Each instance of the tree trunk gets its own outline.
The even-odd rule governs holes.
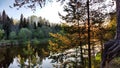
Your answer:
[[[106,65],[109,64],[110,61],[114,58],[118,56],[120,56],[120,0],[116,0],[116,6],[117,20],[117,24],[116,22],[117,26],[115,39],[111,40],[104,44],[104,49],[103,53],[102,58],[101,68],[105,68]],[[106,62],[107,62],[107,63],[106,64]]]
[[[90,39],[90,18],[89,13],[90,15],[89,10],[89,0],[87,0],[87,11],[88,23],[88,59],[89,65],[88,63],[88,68],[91,68],[91,52]]]
[[[120,39],[120,0],[116,0],[116,6],[117,18],[117,26],[116,35],[115,39]]]

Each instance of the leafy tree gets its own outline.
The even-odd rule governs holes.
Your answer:
[[[11,31],[9,37],[11,40],[15,40],[17,37],[16,32],[12,31],[12,33]]]
[[[50,33],[50,35],[52,38],[53,39],[49,40],[49,48],[52,53],[59,53],[63,52],[68,49],[75,48],[77,49],[79,45],[81,42],[78,41],[80,41],[79,36],[80,35],[76,32],[74,31],[78,31],[78,27],[77,29],[75,25],[71,26],[73,27],[66,25],[64,25],[62,26],[63,30],[58,33]],[[78,58],[78,53],[77,52],[79,51],[76,50],[76,54],[74,58],[76,58],[74,59]],[[78,67],[77,62],[79,60],[73,62],[75,62],[75,67]],[[85,39],[85,36],[83,36],[81,37]]]
[[[45,35],[42,29],[41,28],[37,28],[33,30],[33,37],[39,39],[45,38]]]
[[[50,27],[43,25],[41,28],[41,29],[43,32],[45,37],[47,38],[51,37],[49,35],[49,33],[53,31],[50,29]]]
[[[57,33],[57,34],[50,33],[50,34],[54,39],[55,40],[50,40],[49,43],[50,46],[49,47],[50,51],[54,52],[52,53],[62,52],[66,50],[67,49],[71,48],[71,41],[68,36],[67,38],[66,35],[62,35]]]
[[[109,23],[105,26],[108,26],[106,28],[107,32],[104,34],[104,38],[106,38],[103,40],[108,41],[109,39],[113,39],[115,35],[116,31],[116,13],[111,13],[110,16],[111,14],[111,19]]]
[[[22,40],[30,40],[32,36],[32,32],[28,29],[27,28],[24,28],[20,29],[20,30],[18,34],[19,39]]]

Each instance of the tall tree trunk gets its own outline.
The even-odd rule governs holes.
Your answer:
[[[117,26],[116,35],[115,39],[120,39],[120,0],[116,0],[116,6],[117,18]]]
[[[88,23],[88,59],[89,65],[88,63],[88,68],[91,68],[91,52],[90,39],[90,22],[89,9],[89,0],[87,0],[87,11]]]

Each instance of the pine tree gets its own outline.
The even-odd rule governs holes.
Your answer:
[[[24,18],[23,20],[23,14],[21,14],[20,18],[19,29],[20,30],[23,26],[23,22]]]
[[[5,10],[3,10],[2,15],[2,19],[3,23],[6,21],[7,17]]]
[[[2,26],[5,32],[5,36],[6,38],[4,39],[9,39],[9,34],[11,30],[11,26],[12,22],[11,20],[6,13],[4,9],[2,15]]]

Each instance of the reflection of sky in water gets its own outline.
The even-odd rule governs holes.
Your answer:
[[[53,60],[46,58],[47,59],[43,60],[42,64],[42,68],[53,68],[51,61]]]
[[[39,66],[41,67],[42,65],[42,68],[53,68],[52,63],[51,64],[52,59],[45,58],[47,59],[43,59],[42,63],[43,64]],[[19,66],[20,64],[18,62],[18,58],[16,58],[18,57],[14,58],[13,63],[10,64],[9,68],[21,68]]]
[[[18,57],[14,58],[13,63],[10,64],[9,68],[20,68],[19,65],[18,60],[17,62],[18,58],[16,58]]]

